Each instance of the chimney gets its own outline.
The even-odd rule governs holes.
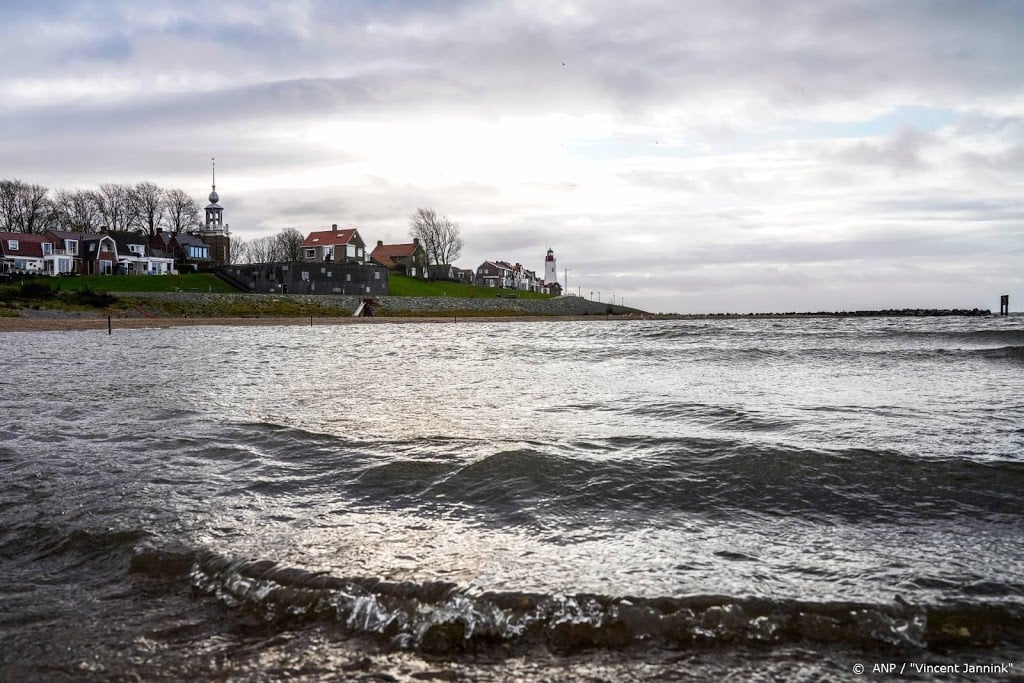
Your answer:
[[[378,240],[377,243],[377,247],[379,248],[383,246],[383,244],[382,240]]]
[[[332,230],[333,232],[337,232],[338,230],[338,225],[336,224],[332,224]]]
[[[413,241],[414,245],[419,246],[420,242],[419,238],[418,237],[414,237]]]

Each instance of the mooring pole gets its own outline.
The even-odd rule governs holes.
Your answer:
[[[1000,296],[1000,315],[1009,315],[1009,295],[1008,294]]]
[[[108,313],[108,335],[112,335],[112,326],[111,317]]]

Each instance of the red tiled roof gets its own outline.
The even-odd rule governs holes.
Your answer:
[[[405,244],[379,245],[370,253],[370,258],[380,264],[388,268],[394,268],[397,264],[396,259],[411,257],[421,245],[414,243],[407,243]]]
[[[357,233],[357,229],[340,229],[336,231],[334,230],[311,232],[306,238],[303,243],[302,247],[312,247],[338,245],[343,245],[348,244]]]

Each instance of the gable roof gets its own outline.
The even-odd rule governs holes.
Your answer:
[[[311,232],[306,238],[301,246],[306,247],[315,247],[345,245],[353,241],[353,238],[358,238],[358,233],[356,229],[343,229],[335,230],[331,230]],[[361,242],[361,239],[355,240]]]
[[[406,244],[392,244],[390,245],[378,244],[370,254],[370,258],[380,264],[386,267],[391,268],[397,265],[396,259],[407,258],[414,255],[417,251],[423,248],[417,243],[408,243]]]
[[[208,246],[201,239],[192,235],[185,233],[172,233],[172,239],[180,245],[203,246]]]

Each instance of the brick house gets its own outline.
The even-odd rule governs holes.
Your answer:
[[[304,261],[331,263],[364,265],[367,260],[364,242],[356,229],[339,229],[337,224],[333,224],[331,230],[311,232],[302,243],[302,256]]]
[[[428,257],[418,238],[414,238],[412,243],[384,245],[382,241],[378,240],[377,245],[370,255],[371,260],[389,270],[410,276],[424,279],[428,277]]]

